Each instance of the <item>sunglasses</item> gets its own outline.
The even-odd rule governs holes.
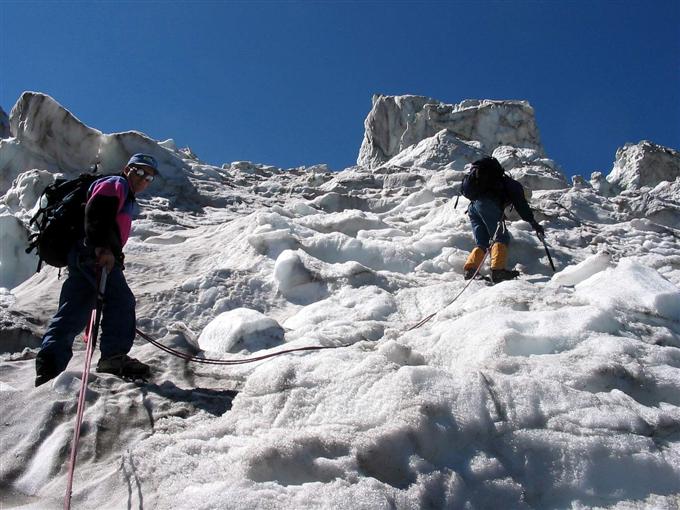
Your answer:
[[[149,174],[144,170],[140,168],[133,167],[131,171],[131,172],[140,177],[144,177],[145,180],[150,183],[154,180],[154,175],[150,174]]]

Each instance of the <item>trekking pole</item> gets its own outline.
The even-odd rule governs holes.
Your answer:
[[[545,234],[537,233],[537,236],[542,243],[544,247],[547,256],[551,267],[554,273],[555,271],[556,273],[556,269],[551,256],[549,252],[547,244],[545,240]]]
[[[77,412],[69,463],[69,469],[67,483],[67,488],[64,503],[64,509],[69,510],[71,502],[73,480],[81,426],[85,407],[85,400],[92,356],[96,342],[100,323],[103,306],[107,275],[106,269],[101,268],[97,268],[97,294],[95,307],[92,311],[90,322],[83,339],[87,343],[85,362],[83,369],[82,378],[78,401]]]

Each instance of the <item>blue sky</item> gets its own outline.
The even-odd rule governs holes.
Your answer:
[[[670,1],[464,2],[351,1],[333,2],[233,2],[203,1],[73,2],[0,0],[0,104],[8,113],[24,89],[48,93],[87,124],[108,133],[136,129],[156,139],[174,138],[180,146],[190,146],[203,160],[215,164],[243,159],[286,167],[326,163],[335,170],[354,165],[363,136],[363,125],[374,93],[425,95],[452,104],[468,98],[525,99],[533,105],[545,150],[568,174],[610,171],[617,147],[644,139],[678,149],[680,145],[680,1]]]

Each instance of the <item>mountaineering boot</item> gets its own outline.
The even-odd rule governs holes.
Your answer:
[[[471,279],[477,271],[484,258],[485,250],[477,245],[471,252],[468,257],[465,263],[464,268],[464,279],[467,280]]]
[[[41,386],[41,385],[46,383],[55,378],[60,373],[55,371],[50,372],[38,372],[36,376],[34,381],[35,387]]]
[[[509,270],[505,269],[507,261],[508,251],[507,245],[496,241],[491,248],[491,268],[492,272],[491,279],[493,283],[498,283],[502,281],[514,279],[518,277],[520,273],[515,270]]]
[[[128,357],[126,353],[105,358],[99,360],[96,371],[99,373],[108,373],[123,377],[136,377],[145,378],[150,375],[150,367],[144,363],[134,358]]]
[[[498,283],[503,281],[510,280],[517,278],[520,274],[520,272],[516,270],[498,269],[492,269],[491,273],[491,279],[493,283]]]
[[[37,387],[40,386],[45,383],[48,382],[55,377],[57,375],[38,374],[35,378],[34,384],[36,388]]]
[[[495,242],[491,247],[491,270],[500,270],[505,269],[507,263],[508,253],[508,248],[506,244],[498,242]]]
[[[35,388],[49,381],[59,375],[60,371],[56,367],[51,359],[41,356],[40,352],[36,358],[36,367]]]

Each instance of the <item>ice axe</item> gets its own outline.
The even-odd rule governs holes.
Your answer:
[[[542,243],[544,247],[547,256],[551,267],[554,273],[555,271],[556,273],[556,269],[549,251],[547,244],[545,240],[545,234],[540,232],[537,232],[537,236]]]

